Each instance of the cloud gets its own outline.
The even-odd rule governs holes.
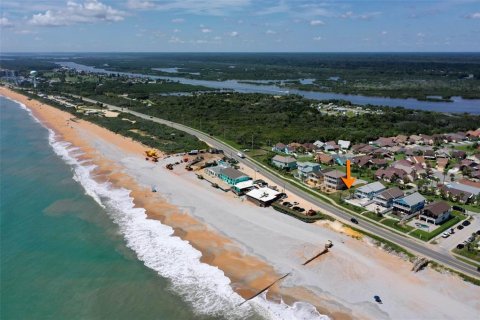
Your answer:
[[[381,31],[380,35],[381,34],[383,36],[387,35],[389,33],[386,31]]]
[[[232,37],[236,37],[240,34],[236,31],[233,31],[228,34]]]
[[[426,35],[424,33],[420,32],[418,34],[417,32],[417,37],[422,38],[424,38]]]
[[[326,24],[323,21],[319,20],[311,20],[310,23],[311,26],[324,25]]]
[[[0,27],[5,28],[9,28],[14,26],[14,25],[8,18],[4,17],[3,17],[1,18],[0,19]]]
[[[20,30],[16,30],[15,33],[16,34],[22,35],[26,35],[37,34],[37,32],[32,30],[24,29]]]
[[[356,14],[352,11],[348,11],[344,13],[339,15],[338,17],[344,19],[355,19],[366,20],[370,20],[375,17],[381,15],[381,12],[371,12],[359,14]]]
[[[155,5],[152,1],[138,0],[128,0],[127,3],[127,7],[131,9],[138,10],[144,10],[151,9],[155,7]]]
[[[251,4],[251,0],[164,0],[160,1],[148,0],[130,0],[127,4],[130,8],[139,10],[150,9],[155,9],[161,11],[177,11],[201,15],[205,14],[210,15],[216,15],[221,16],[226,14],[231,11],[237,11]]]
[[[268,35],[273,35],[277,33],[277,32],[274,31],[269,29],[269,31],[268,29],[265,33]]]
[[[67,8],[56,10],[48,10],[44,13],[34,14],[29,21],[29,24],[39,26],[64,26],[82,23],[111,22],[115,22],[122,21],[126,15],[124,12],[115,9],[96,0],[87,0],[82,4],[72,1],[67,2]]]
[[[208,28],[205,28],[201,29],[201,32],[204,33],[211,33],[212,31],[212,30]]]
[[[222,37],[218,36],[215,36],[213,39],[213,40],[218,41],[222,40]]]
[[[171,22],[174,23],[181,23],[185,22],[185,19],[181,18],[174,18],[176,19],[172,19]]]
[[[173,30],[174,33],[178,33],[182,31],[181,30],[176,28],[174,29]]]
[[[321,36],[318,36],[311,38],[315,41],[319,41],[323,39]]]
[[[177,43],[175,44],[181,43],[185,43],[185,41],[181,40],[179,37],[173,36],[167,41],[170,43]]]
[[[468,19],[480,19],[480,12],[475,12],[471,14],[464,16]]]

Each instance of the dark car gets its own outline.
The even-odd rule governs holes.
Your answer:
[[[458,230],[462,230],[464,227],[461,225],[460,224],[457,228]]]
[[[381,304],[382,302],[381,298],[377,295],[376,296],[375,294],[374,299],[376,302]]]
[[[463,221],[462,224],[463,226],[467,226],[471,224],[468,220],[467,221]]]
[[[358,224],[359,223],[357,219],[355,218],[351,218],[350,221],[355,224]]]
[[[480,235],[480,230],[477,230],[476,233],[478,235]]]
[[[459,244],[455,247],[458,249],[463,249],[465,245],[463,244]]]

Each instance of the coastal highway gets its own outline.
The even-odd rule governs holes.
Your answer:
[[[75,96],[81,98],[85,101],[93,103],[101,103],[107,108],[111,110],[125,112],[147,120],[166,125],[193,135],[215,148],[224,150],[225,154],[229,155],[245,165],[255,170],[280,186],[284,186],[285,190],[302,198],[312,203],[318,207],[324,210],[344,223],[378,236],[407,249],[412,252],[432,260],[463,273],[476,278],[480,278],[480,274],[474,266],[459,260],[447,253],[439,252],[433,249],[431,245],[424,243],[419,240],[412,239],[377,225],[375,223],[362,219],[358,225],[349,222],[352,215],[333,205],[322,201],[316,197],[293,185],[279,177],[247,157],[241,158],[237,156],[238,150],[204,133],[190,127],[163,119],[151,116],[128,109],[119,107],[83,97]]]

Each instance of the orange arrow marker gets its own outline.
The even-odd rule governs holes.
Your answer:
[[[346,163],[346,177],[342,177],[342,179],[344,183],[347,187],[349,190],[354,182],[355,182],[356,178],[351,177],[351,171],[350,167],[351,163],[350,160],[347,160]]]

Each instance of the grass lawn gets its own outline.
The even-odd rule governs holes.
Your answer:
[[[384,218],[383,217],[379,217],[376,213],[370,212],[366,212],[362,214],[362,215],[372,219],[376,221],[379,221]]]
[[[406,233],[412,231],[414,228],[408,225],[402,225],[398,224],[398,220],[392,219],[384,219],[381,223],[386,225],[399,231],[402,232]]]
[[[398,153],[400,154],[395,154],[394,158],[396,161],[399,160],[404,160],[406,157],[407,156],[403,153]]]
[[[464,249],[453,249],[453,252],[457,254],[465,257],[478,262],[480,263],[480,251],[474,248],[473,249],[472,251],[468,251],[466,247],[462,248]]]
[[[452,217],[447,221],[443,223],[440,227],[435,230],[431,232],[427,232],[422,230],[416,230],[410,233],[410,235],[424,241],[428,241],[442,233],[456,224],[466,218],[466,216],[465,216],[459,212],[452,212]]]

